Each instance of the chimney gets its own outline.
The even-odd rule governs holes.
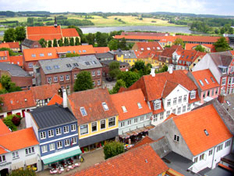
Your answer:
[[[55,17],[54,21],[55,19],[54,23],[54,27],[57,28],[57,24],[56,15]]]
[[[153,77],[155,77],[155,68],[151,68],[151,73],[149,74]]]
[[[63,89],[63,108],[67,108],[67,96],[66,89]]]
[[[224,103],[224,100],[225,96],[220,94],[218,97],[218,101],[221,103]]]
[[[169,74],[172,74],[173,72],[174,66],[171,64],[168,65],[168,70]]]

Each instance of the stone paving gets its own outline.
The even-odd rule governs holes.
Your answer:
[[[104,157],[103,148],[98,148],[100,149],[97,149],[88,153],[82,154],[83,158],[84,156],[84,161],[85,162],[81,163],[81,166],[67,172],[65,171],[61,174],[52,174],[54,175],[58,175],[65,176],[72,175],[76,172],[89,167],[101,162],[104,161]],[[35,175],[40,176],[46,176],[53,175],[49,173],[49,169],[46,169],[46,170],[39,172]]]

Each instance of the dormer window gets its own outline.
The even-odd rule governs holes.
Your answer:
[[[209,83],[207,79],[206,78],[205,81],[208,85]]]
[[[36,57],[36,54],[32,54],[32,57]]]
[[[138,102],[137,104],[139,109],[142,109],[142,107],[141,103]]]
[[[227,67],[223,66],[218,66],[222,74],[226,74],[227,72]]]
[[[194,90],[190,92],[190,99],[195,99],[196,95],[196,91]]]
[[[203,82],[200,80],[199,81],[202,86],[204,86]]]
[[[108,111],[109,109],[106,103],[104,101],[102,104],[104,111]]]
[[[122,106],[122,109],[125,114],[127,111],[126,107],[124,106]]]
[[[87,116],[87,113],[84,107],[82,107],[81,106],[80,111],[82,115],[83,116]]]
[[[213,77],[210,77],[213,83],[215,83],[215,79],[214,81]]]
[[[44,53],[40,53],[40,57],[44,57]]]
[[[161,100],[155,100],[154,103],[154,110],[161,109]]]

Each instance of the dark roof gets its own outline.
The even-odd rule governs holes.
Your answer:
[[[29,39],[25,39],[22,43],[22,45],[27,46],[25,47],[30,47],[35,41]]]
[[[30,75],[19,66],[14,64],[10,64],[1,62],[0,65],[0,70],[8,71],[9,72],[11,76],[20,77],[31,77]]]
[[[70,111],[68,108],[63,108],[62,106],[58,105],[53,105],[49,106],[45,106],[40,108],[33,109],[33,110],[31,113],[34,119],[37,124],[39,129],[43,129],[50,128],[56,126],[74,122],[77,121],[75,117]]]
[[[113,62],[119,62],[120,64],[120,66],[126,65],[124,66],[129,66],[129,63],[119,61],[113,60],[104,60],[106,61],[101,61],[99,62],[103,65],[108,65],[108,66]]]
[[[230,52],[226,51],[228,52],[223,52],[209,53],[209,54],[214,62],[217,66],[229,66],[232,60],[232,54],[231,56]]]
[[[114,58],[114,54],[113,54],[109,52],[105,53],[97,53],[96,56],[98,59],[101,58]]]

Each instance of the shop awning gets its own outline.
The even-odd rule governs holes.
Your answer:
[[[130,137],[131,136],[136,136],[140,133],[142,132],[146,132],[151,129],[155,127],[156,126],[149,125],[151,126],[147,126],[133,130],[125,133],[121,135],[119,135],[122,139],[126,139]]]
[[[19,161],[21,162],[13,163],[11,165],[11,169],[14,170],[18,169],[22,167],[24,167],[24,162],[23,161]]]
[[[60,152],[53,153],[53,154],[42,157],[41,158],[43,162],[45,165],[59,161],[65,159],[69,158],[73,156],[78,155],[82,153],[79,146],[74,147],[69,149],[64,150]]]
[[[32,165],[36,163],[37,163],[37,157],[36,157],[29,159],[25,160],[26,165]]]

